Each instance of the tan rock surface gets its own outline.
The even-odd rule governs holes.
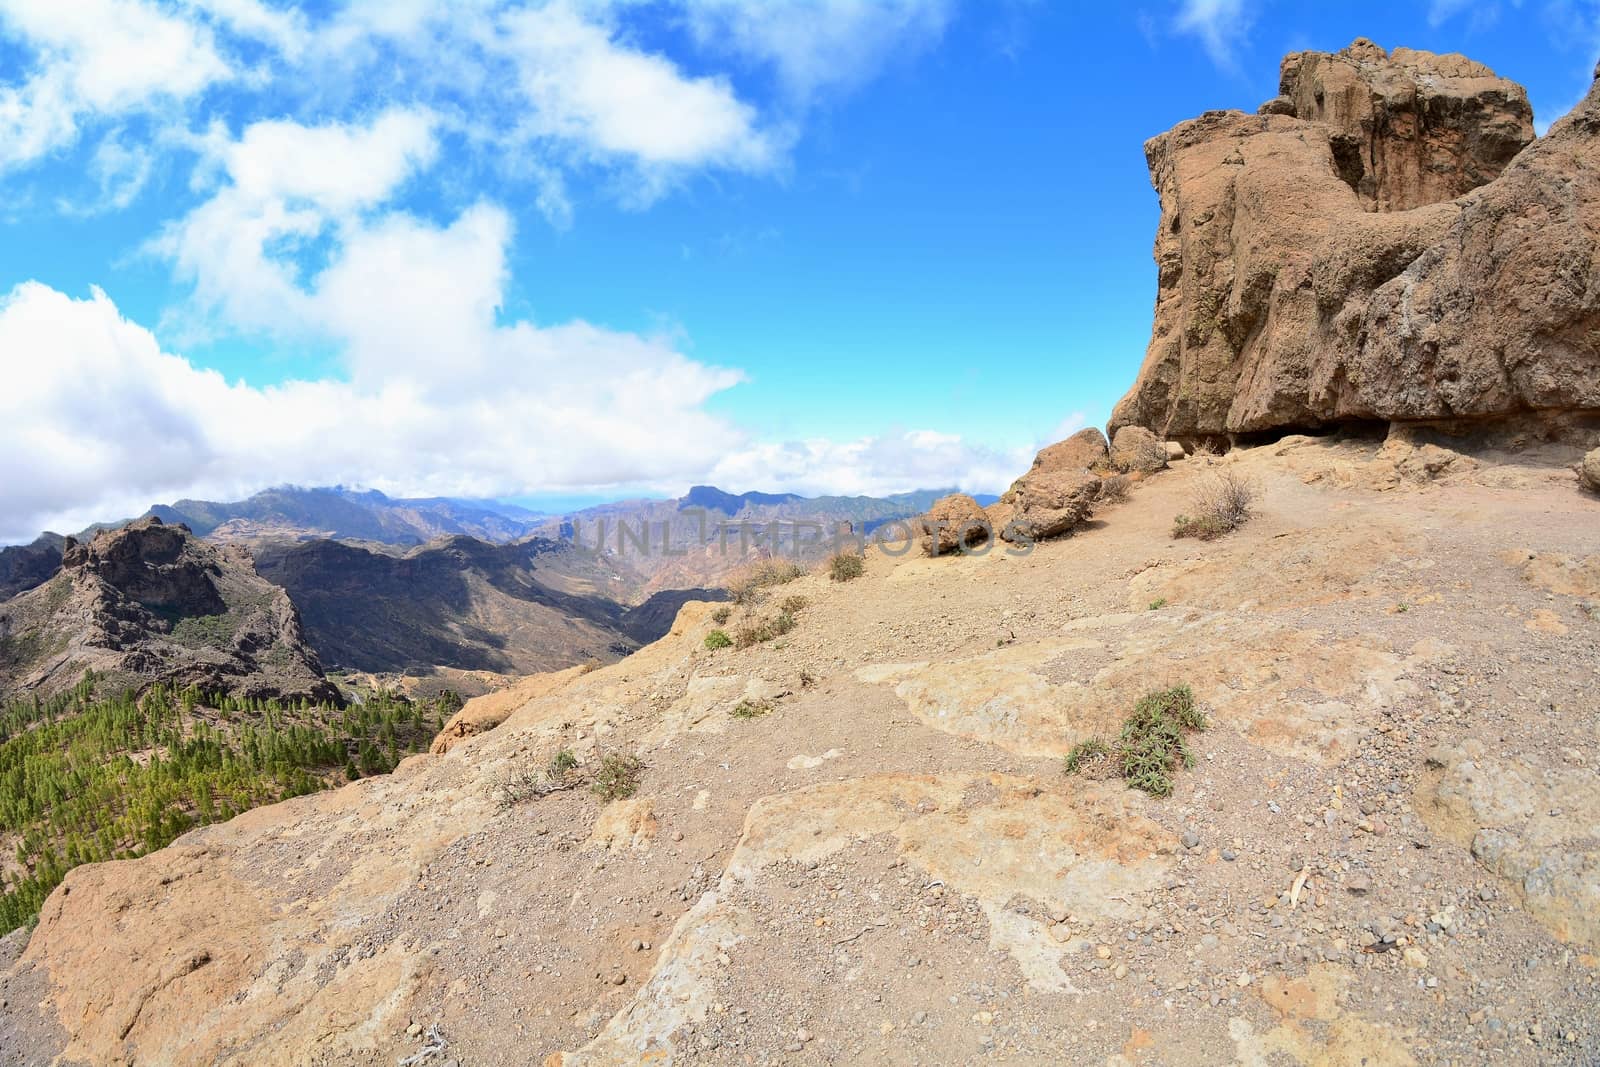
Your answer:
[[[51,898],[22,956],[0,975],[0,1063],[392,1064],[434,1045],[462,1064],[835,1062],[1190,1063],[1580,1063],[1599,1047],[1592,858],[1600,669],[1583,561],[1600,558],[1600,500],[1572,492],[1568,463],[1475,455],[1429,479],[1371,483],[1384,443],[1306,440],[1184,461],[1068,541],[948,562],[872,552],[853,583],[807,575],[780,591],[810,600],[791,634],[747,649],[705,650],[712,605],[686,605],[669,638],[528,702],[448,755],[412,757],[394,774],[246,814],[140,860],[79,868]],[[1085,730],[1114,730],[1137,695],[1187,682],[1213,721],[1168,801],[1061,772],[1060,752]],[[1221,542],[1172,541],[1168,530],[1198,480],[1228,464],[1261,486],[1258,515]],[[644,761],[637,796],[606,804],[586,788],[611,753]],[[565,748],[579,761],[564,787],[511,794]],[[774,707],[753,720],[726,714],[754,686]],[[1562,633],[1524,627],[1541,610],[1558,618]]]
[[[505,688],[470,699],[445,723],[430,746],[430,753],[443,755],[466,739],[493,729],[502,723],[511,713],[531,700],[556,692],[585,672],[586,667],[578,666],[557,672],[530,675]]]
[[[1161,435],[1189,440],[1378,420],[1465,422],[1521,418],[1530,412],[1561,420],[1600,411],[1600,312],[1588,287],[1568,285],[1566,271],[1584,275],[1595,260],[1594,221],[1600,211],[1599,97],[1594,94],[1532,145],[1531,115],[1523,90],[1469,59],[1398,49],[1389,57],[1368,41],[1334,54],[1300,52],[1283,60],[1283,101],[1262,115],[1211,111],[1147,142],[1146,156],[1163,211],[1157,237],[1158,293],[1152,339],[1137,383],[1112,414],[1112,430],[1138,424]]]

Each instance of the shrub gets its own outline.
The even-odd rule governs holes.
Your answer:
[[[1256,490],[1253,484],[1233,470],[1221,470],[1207,477],[1196,489],[1190,503],[1195,515],[1181,514],[1175,518],[1172,533],[1173,538],[1194,537],[1203,540],[1213,540],[1235,530],[1251,517]]]
[[[864,559],[859,555],[852,553],[839,553],[830,558],[828,562],[828,569],[831,580],[840,582],[849,581],[862,576],[864,572]]]
[[[773,705],[771,701],[742,699],[730,711],[730,716],[741,719],[751,719],[758,718],[767,714],[773,710]]]
[[[797,622],[793,614],[785,611],[772,618],[739,629],[734,636],[733,641],[736,647],[742,649],[753,645],[770,641],[795,629]]]
[[[731,608],[725,605],[717,608],[711,613],[712,620],[716,625],[720,626],[726,623],[731,616]]]
[[[805,596],[794,595],[785,598],[780,605],[780,610],[786,614],[795,615],[809,606],[809,601]]]
[[[733,646],[734,642],[724,630],[714,629],[707,634],[704,640],[704,644],[707,649],[713,651]]]
[[[798,678],[800,686],[804,689],[813,687],[816,683],[816,677],[808,670],[802,669],[799,673]]]
[[[1065,759],[1065,770],[1067,774],[1076,774],[1091,760],[1110,756],[1110,750],[1106,743],[1097,736],[1075,744]]]
[[[594,793],[605,801],[631,798],[637,791],[643,771],[643,764],[637,758],[616,753],[609,753],[602,757],[591,788]]]
[[[561,749],[553,756],[547,767],[547,774],[551,779],[560,780],[565,778],[566,774],[578,766],[577,758],[571,750]]]
[[[1172,773],[1178,766],[1193,767],[1195,759],[1186,739],[1188,733],[1207,729],[1206,716],[1196,707],[1191,689],[1185,684],[1168,689],[1148,694],[1137,703],[1133,712],[1125,721],[1116,743],[1110,745],[1098,738],[1091,738],[1074,746],[1065,761],[1066,774],[1078,773],[1096,760],[1105,759],[1129,785],[1156,797],[1169,797],[1173,789]]]
[[[794,581],[805,574],[803,568],[791,560],[769,559],[754,564],[730,582],[728,588],[734,603],[740,606],[747,606],[760,602],[766,589]]]
[[[1149,603],[1148,610],[1153,611],[1159,610],[1168,604],[1166,598],[1157,598]]]
[[[497,805],[503,810],[511,808],[524,801],[544,795],[546,789],[537,776],[529,772],[519,772],[501,781],[496,792]]]
[[[1112,476],[1102,479],[1097,500],[1101,502],[1112,503],[1118,503],[1125,502],[1130,496],[1131,479],[1125,474],[1117,474]]]

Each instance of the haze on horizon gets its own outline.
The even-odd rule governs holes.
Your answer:
[[[940,486],[995,492],[1025,467],[1036,447],[1104,418],[1143,357],[1155,287],[1149,249],[1156,213],[1141,143],[1201,107],[1252,107],[1276,91],[1278,55],[1297,48],[1337,49],[1362,34],[1384,45],[1467,52],[1528,87],[1541,131],[1587,89],[1600,43],[1600,5],[1584,2],[1355,4],[1315,12],[1265,0],[1186,0],[1104,10],[1017,0],[988,4],[947,0],[589,0],[278,4],[255,0],[0,0],[0,374],[0,545],[129,515],[183,496],[230,500],[276,484],[362,486],[398,495],[566,501],[680,493],[693,482],[740,490],[873,495]]]

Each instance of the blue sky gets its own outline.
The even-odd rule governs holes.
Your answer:
[[[1118,5],[1010,0],[607,0],[528,2],[413,0],[287,5],[255,0],[0,0],[0,367],[13,387],[0,401],[0,444],[14,473],[0,485],[0,541],[126,514],[180,495],[234,496],[280,482],[372,486],[389,492],[545,499],[677,492],[699,480],[735,489],[884,492],[934,485],[999,490],[1039,446],[1084,423],[1102,423],[1142,359],[1155,290],[1150,248],[1158,211],[1141,156],[1143,140],[1207,108],[1253,106],[1275,93],[1279,58],[1297,48],[1338,49],[1360,34],[1386,45],[1464,52],[1527,86],[1541,129],[1585,93],[1600,46],[1600,4],[1575,0],[1322,5],[1219,0]]]

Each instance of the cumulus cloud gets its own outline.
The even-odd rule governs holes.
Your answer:
[[[775,0],[757,10],[728,0],[540,0],[355,0],[316,9],[255,0],[0,0],[0,37],[21,59],[0,77],[0,175],[8,179],[69,152],[93,203],[58,197],[60,209],[77,214],[123,210],[157,182],[176,202],[143,250],[169,265],[179,287],[161,322],[182,336],[309,343],[338,358],[339,376],[263,387],[228,381],[174,353],[100,290],[69,295],[30,281],[0,299],[0,342],[9,388],[0,395],[0,449],[10,468],[0,487],[0,541],[138,512],[153,501],[184,495],[235,497],[275,483],[357,484],[400,493],[499,495],[682,484],[712,476],[733,485],[871,493],[958,481],[977,490],[1003,484],[1022,458],[925,431],[842,442],[757,443],[705,405],[743,375],[686,357],[676,340],[612,330],[580,320],[552,325],[504,316],[520,203],[570,227],[583,189],[603,188],[640,207],[699,173],[780,171],[795,135],[793,103],[823,89],[854,86],[899,53],[938,37],[956,0]],[[642,44],[633,16],[679,18],[695,68]],[[792,99],[760,105],[718,63],[770,66]]]
[[[219,54],[208,29],[143,0],[76,0],[68,5],[51,0],[0,0],[0,31],[16,38],[33,53],[31,70],[20,84],[0,86],[0,170],[26,164],[75,141],[84,116],[115,117],[164,103],[183,102],[231,75],[231,68]]]
[[[365,485],[391,492],[480,496],[685,478],[713,467],[724,449],[743,440],[737,429],[704,411],[705,400],[740,381],[738,372],[693,362],[660,339],[610,331],[582,323],[546,328],[525,321],[501,327],[480,319],[462,342],[476,358],[450,368],[440,359],[395,373],[256,388],[232,382],[163,350],[150,331],[128,320],[102,291],[77,300],[39,283],[25,283],[0,300],[0,350],[7,354],[8,389],[0,392],[0,452],[8,456],[8,476],[0,485],[0,543],[29,539],[41,529],[74,530],[94,521],[135,514],[154,501],[190,494],[227,498],[279,483]]]
[[[954,0],[772,0],[758,5],[741,0],[683,0],[691,32],[703,46],[740,53],[773,66],[790,92],[803,97],[822,89],[852,87],[873,75],[890,57],[924,45],[940,37],[954,13]]]
[[[1196,37],[1214,63],[1225,70],[1237,70],[1237,52],[1253,23],[1253,13],[1246,0],[1182,0],[1174,22],[1174,29],[1180,33]]]
[[[709,475],[715,484],[804,494],[883,495],[911,490],[952,486],[968,492],[996,492],[1008,485],[1033,460],[1034,448],[1007,450],[986,447],[957,435],[926,430],[902,431],[841,442],[823,438],[752,444],[720,460]]]

